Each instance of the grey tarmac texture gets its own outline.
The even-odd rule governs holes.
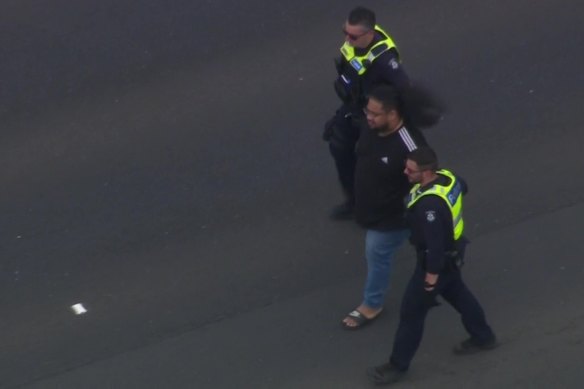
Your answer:
[[[274,388],[367,387],[363,370],[386,359],[396,324],[399,300],[413,263],[411,251],[404,248],[395,267],[385,316],[364,332],[348,334],[339,330],[338,321],[359,302],[364,273],[362,231],[351,223],[335,224],[326,219],[326,210],[340,199],[332,162],[320,138],[321,126],[338,104],[331,88],[342,20],[354,2],[325,0],[293,2],[177,1],[9,0],[0,4],[0,183],[1,300],[0,387],[118,388],[149,387],[206,388],[259,387]],[[467,177],[471,190],[466,202],[467,231],[473,243],[466,273],[469,284],[479,296],[504,345],[493,352],[462,360],[449,355],[451,345],[465,337],[452,310],[442,307],[430,316],[424,341],[405,386],[466,387],[577,387],[582,378],[582,249],[580,245],[584,199],[581,104],[584,99],[582,1],[415,1],[364,2],[377,10],[380,22],[395,36],[410,75],[438,91],[450,105],[449,115],[426,134],[446,166]],[[76,317],[68,307],[82,302],[89,312]]]

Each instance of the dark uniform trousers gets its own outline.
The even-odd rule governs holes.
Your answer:
[[[359,137],[361,125],[365,122],[365,118],[361,109],[348,107],[350,106],[345,105],[337,111],[335,115],[327,125],[330,126],[329,148],[335,164],[342,189],[349,203],[354,202],[354,180],[356,161],[355,149]]]
[[[425,318],[432,307],[437,306],[436,298],[439,294],[460,314],[464,327],[476,344],[486,344],[494,339],[494,334],[486,321],[484,311],[477,300],[466,286],[462,279],[460,270],[454,266],[439,273],[437,285],[432,293],[424,290],[425,271],[421,261],[419,261],[416,269],[407,286],[402,302],[400,312],[400,322],[395,337],[392,353],[390,357],[390,363],[400,370],[407,370],[420,344],[423,334]]]

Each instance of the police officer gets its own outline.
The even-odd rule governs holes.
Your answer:
[[[428,312],[432,307],[439,305],[436,298],[439,294],[460,313],[463,325],[470,337],[455,347],[453,351],[457,354],[463,355],[491,349],[496,346],[496,337],[486,321],[484,313],[479,303],[463,282],[460,269],[464,255],[464,250],[467,240],[463,237],[464,223],[462,216],[462,199],[467,190],[465,182],[447,170],[438,170],[438,162],[435,152],[428,147],[420,147],[408,155],[404,172],[410,182],[414,184],[408,199],[408,219],[412,232],[411,241],[417,251],[418,262],[414,273],[407,287],[402,301],[399,326],[395,336],[392,353],[388,363],[369,369],[368,376],[372,382],[379,385],[392,383],[400,380],[408,369],[422,338],[425,319]]]
[[[348,219],[353,216],[354,196],[353,188],[356,159],[355,154],[355,146],[359,136],[359,127],[365,120],[363,113],[367,95],[374,85],[389,84],[399,89],[409,86],[409,80],[401,64],[397,48],[391,37],[377,25],[374,12],[361,6],[351,11],[343,27],[345,42],[340,49],[341,55],[336,61],[338,76],[334,84],[335,90],[343,103],[334,116],[326,122],[323,137],[329,144],[329,148],[334,160],[345,199],[343,203],[333,208],[330,216],[334,219]]]

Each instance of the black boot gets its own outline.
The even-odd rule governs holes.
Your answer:
[[[402,380],[406,373],[406,372],[398,369],[390,363],[385,364],[370,368],[367,370],[367,374],[370,381],[371,382],[376,385],[386,385],[398,382],[398,381]]]
[[[455,346],[453,349],[453,353],[457,355],[469,355],[484,351],[492,350],[498,346],[498,344],[495,337],[488,341],[489,342],[480,343],[471,338],[468,339]]]

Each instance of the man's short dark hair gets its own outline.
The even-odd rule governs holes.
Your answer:
[[[407,159],[408,159],[416,163],[421,170],[429,170],[434,171],[438,170],[438,159],[437,155],[433,149],[427,146],[421,146],[408,154]]]
[[[376,23],[376,17],[374,12],[364,7],[356,7],[350,12],[347,20],[349,25],[358,25],[363,27],[368,30],[374,30]]]
[[[387,84],[382,84],[373,88],[368,94],[367,98],[373,98],[381,103],[386,112],[396,110],[404,121],[407,126],[426,128],[436,125],[441,119],[446,110],[444,103],[440,100],[428,89],[419,84],[415,85],[409,85],[403,88],[399,89]]]
[[[397,89],[392,86],[386,84],[382,84],[373,88],[368,94],[367,98],[372,98],[380,102],[383,108],[387,112],[392,110],[396,110],[402,117],[402,101],[400,93]]]

